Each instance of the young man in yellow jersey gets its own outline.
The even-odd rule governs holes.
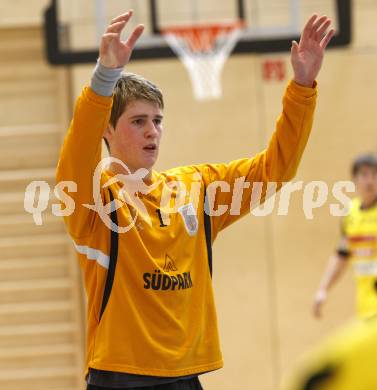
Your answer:
[[[325,49],[334,33],[326,16],[313,15],[307,22],[299,43],[292,42],[291,57],[294,77],[288,86],[283,99],[283,110],[267,149],[252,158],[245,158],[225,164],[205,164],[176,168],[160,173],[152,170],[157,158],[162,129],[163,107],[162,94],[156,86],[139,76],[120,73],[130,58],[134,46],[144,27],[137,26],[127,41],[122,42],[119,35],[133,14],[128,12],[113,19],[101,40],[99,60],[93,75],[90,87],[84,89],[76,104],[73,119],[63,145],[57,171],[57,181],[74,182],[77,187],[71,195],[75,203],[75,210],[64,218],[77,252],[88,298],[88,318],[86,376],[89,389],[202,389],[197,375],[221,368],[222,362],[211,279],[212,259],[211,245],[219,232],[249,211],[252,191],[250,183],[285,182],[294,177],[312,127],[317,91],[315,80],[321,67]],[[102,136],[107,141],[112,163],[104,169],[99,171]],[[243,194],[238,211],[230,209],[233,193]],[[221,181],[224,185],[212,199],[204,195]],[[179,199],[182,205],[172,213],[170,205]],[[187,191],[180,190],[183,184]]]
[[[351,203],[349,213],[342,221],[342,239],[338,250],[334,257],[330,259],[329,264],[321,281],[319,289],[314,299],[313,312],[316,317],[320,317],[323,305],[326,300],[329,290],[338,280],[351,260],[353,265],[357,284],[357,313],[359,318],[367,318],[377,313],[377,156],[373,154],[359,156],[353,163],[352,173],[358,195]]]

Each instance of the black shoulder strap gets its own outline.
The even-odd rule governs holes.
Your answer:
[[[110,229],[110,249],[109,264],[106,281],[103,297],[101,310],[99,320],[101,320],[103,314],[109,299],[111,292],[113,284],[116,266],[118,254],[118,231]],[[110,217],[113,225],[118,226],[117,214],[115,208],[111,212]],[[109,187],[110,202],[114,200],[113,195]]]
[[[211,221],[207,196],[206,190],[205,189],[204,196],[204,207],[203,211],[204,215],[204,224],[206,241],[207,251],[208,262],[211,278],[212,276],[212,240],[211,225]]]

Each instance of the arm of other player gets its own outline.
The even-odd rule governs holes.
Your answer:
[[[322,309],[327,299],[328,293],[331,288],[335,285],[344,272],[347,267],[349,262],[347,261],[350,255],[349,251],[347,248],[347,239],[343,236],[337,253],[333,255],[330,259],[327,267],[323,275],[321,280],[320,285],[314,297],[312,309],[314,317],[321,318],[322,314]]]

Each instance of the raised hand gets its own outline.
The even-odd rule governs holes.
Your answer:
[[[335,29],[328,30],[332,21],[326,16],[319,17],[315,14],[310,17],[305,26],[302,33],[299,44],[295,41],[292,42],[291,53],[291,61],[294,73],[294,81],[301,85],[308,87],[312,87],[315,80],[320,70],[322,63],[325,49],[335,33]]]
[[[112,20],[106,31],[103,35],[101,40],[99,54],[99,60],[102,65],[109,68],[117,68],[125,66],[129,61],[136,42],[141,35],[144,29],[144,25],[138,25],[133,31],[126,41],[121,41],[121,33],[124,28],[132,16],[133,12],[131,10],[123,14],[118,16]]]

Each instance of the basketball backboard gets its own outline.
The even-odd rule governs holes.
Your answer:
[[[133,53],[133,60],[171,57],[175,55],[161,34],[162,30],[171,26],[242,20],[246,25],[232,53],[253,53],[282,52],[290,49],[291,41],[298,38],[303,22],[314,12],[332,17],[337,32],[330,46],[345,46],[351,42],[351,0],[184,0],[52,0],[45,13],[45,34],[47,59],[52,64],[94,63],[98,56],[98,42],[105,28],[113,17],[130,9],[134,9],[134,17],[125,34],[136,24],[141,23],[145,24],[145,31]]]

